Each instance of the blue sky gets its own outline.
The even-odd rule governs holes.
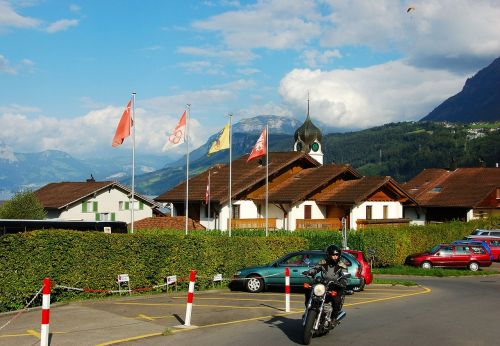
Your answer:
[[[136,150],[160,155],[168,134],[175,126],[187,102],[191,104],[191,134],[193,147],[199,146],[225,125],[228,113],[234,114],[234,121],[262,114],[275,114],[303,119],[307,108],[307,93],[311,94],[311,117],[340,128],[361,129],[396,121],[418,120],[448,97],[460,91],[466,79],[500,55],[500,2],[484,0],[397,1],[277,0],[245,1],[128,1],[0,0],[0,120],[2,124],[0,147],[17,152],[33,152],[50,149],[63,150],[77,157],[130,149],[130,139],[117,149],[111,149],[111,140],[120,116],[132,92],[136,91]]]

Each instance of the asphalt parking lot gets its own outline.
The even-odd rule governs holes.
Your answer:
[[[224,290],[195,292],[190,328],[183,325],[186,312],[186,292],[140,296],[124,296],[101,300],[52,305],[50,313],[51,345],[111,345],[160,336],[166,334],[184,333],[194,329],[215,327],[224,325],[237,324],[275,316],[296,315],[298,320],[303,311],[303,293],[297,292],[291,294],[291,312],[285,312],[285,294],[277,291],[254,294],[243,292]],[[0,314],[0,326],[15,317],[9,324],[0,331],[0,345],[39,345],[41,309],[34,309],[20,314]],[[347,311],[351,308],[364,304],[381,304],[389,300],[409,299],[413,296],[431,293],[430,289],[422,286],[409,287],[384,285],[369,285],[366,290],[346,297],[344,307]]]

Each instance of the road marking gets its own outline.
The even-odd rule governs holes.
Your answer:
[[[152,321],[155,319],[153,318],[143,314],[139,314],[138,317],[138,318],[142,318],[147,320]]]
[[[0,338],[15,337],[25,336],[29,336],[33,335],[28,333],[24,333],[22,334],[10,334],[0,335]]]
[[[301,309],[299,310],[294,310],[290,312],[286,312],[272,315],[262,316],[232,321],[216,323],[204,325],[198,325],[196,329],[206,328],[242,323],[263,319],[284,316],[303,312],[305,310]],[[401,298],[417,295],[430,293],[432,289],[422,286],[418,286],[424,290],[420,291],[415,291],[390,297],[373,299],[355,303],[344,304],[345,307],[369,303]],[[159,336],[163,333],[153,333],[124,339],[114,340],[104,343],[95,346],[106,346],[124,342],[137,340],[150,337]],[[142,305],[157,305],[161,306],[176,305],[186,305],[184,304],[164,304],[160,303],[156,304],[127,303],[114,303],[117,304]],[[197,306],[214,307],[243,308],[241,307],[212,305],[199,305]],[[177,329],[170,331],[173,333],[183,332],[195,329],[188,329]],[[254,309],[257,307],[248,307]]]
[[[244,298],[229,298],[226,300],[235,301],[249,301],[268,302],[281,302],[285,300],[283,299],[264,299]],[[196,297],[195,300],[219,300],[224,299],[226,298],[216,297],[212,297],[208,298],[202,297]],[[303,295],[301,300],[293,300],[292,302],[304,302]],[[283,294],[279,295],[283,297]]]
[[[275,307],[261,306],[252,306],[246,307],[229,305],[225,305],[203,304],[199,304],[193,303],[193,307],[207,307],[224,308],[245,309],[257,309],[261,308],[270,309],[276,309]],[[144,304],[144,303],[122,302],[123,303],[118,302],[113,304],[122,305],[130,305],[151,306],[184,306],[187,304],[180,304],[158,303],[148,303]]]
[[[30,335],[31,335],[39,339],[40,339],[40,333],[36,332],[38,331],[32,330],[27,330],[26,332]]]

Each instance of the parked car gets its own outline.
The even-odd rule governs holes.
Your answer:
[[[490,229],[492,230],[484,229],[475,229],[471,234],[471,236],[493,236],[500,237],[500,229]]]
[[[425,269],[429,269],[433,267],[467,267],[472,271],[476,271],[481,267],[486,267],[491,265],[492,263],[491,259],[484,246],[480,245],[458,244],[440,244],[435,246],[431,249],[423,253],[414,254],[407,257],[406,264],[415,266],[419,266]]]
[[[459,244],[478,245],[483,246],[490,257],[491,261],[494,261],[495,258],[487,242],[477,239],[466,239],[464,240],[458,240],[451,243],[454,244]]]
[[[364,290],[365,285],[370,285],[373,280],[373,276],[370,264],[366,258],[363,252],[359,250],[344,249],[343,252],[345,252],[349,253],[355,257],[357,261],[361,264],[362,268],[361,273],[362,281],[360,286],[358,287],[354,287],[354,291],[360,291]]]
[[[486,236],[482,237],[474,238],[471,240],[476,241],[480,241],[485,242],[489,246],[493,259],[493,261],[499,261],[500,263],[500,237]]]
[[[306,250],[288,253],[280,258],[266,265],[243,268],[236,272],[230,285],[231,289],[243,288],[248,291],[255,293],[263,291],[273,286],[277,287],[285,285],[285,267],[290,267],[290,286],[295,287],[302,287],[305,282],[312,283],[311,279],[303,275],[302,272],[311,269],[309,268],[316,265],[325,258],[325,252],[322,250]],[[351,254],[342,252],[341,258],[347,265],[347,269],[351,276],[348,280],[347,290],[351,290],[361,285],[362,280],[361,276],[362,266]]]

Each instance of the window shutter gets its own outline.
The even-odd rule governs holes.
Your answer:
[[[98,203],[99,202],[95,201],[93,203],[93,212],[97,212],[98,210]]]
[[[100,221],[100,214],[99,213],[95,213],[95,217],[96,221]]]
[[[115,212],[112,212],[111,215],[111,221],[116,221],[116,217]]]
[[[82,213],[86,213],[87,211],[87,202],[83,201],[85,202],[82,202]]]
[[[125,203],[125,210],[129,210],[130,206],[129,207],[129,203],[127,200]]]
[[[139,209],[142,210],[144,209],[144,203],[141,201],[139,201]]]

